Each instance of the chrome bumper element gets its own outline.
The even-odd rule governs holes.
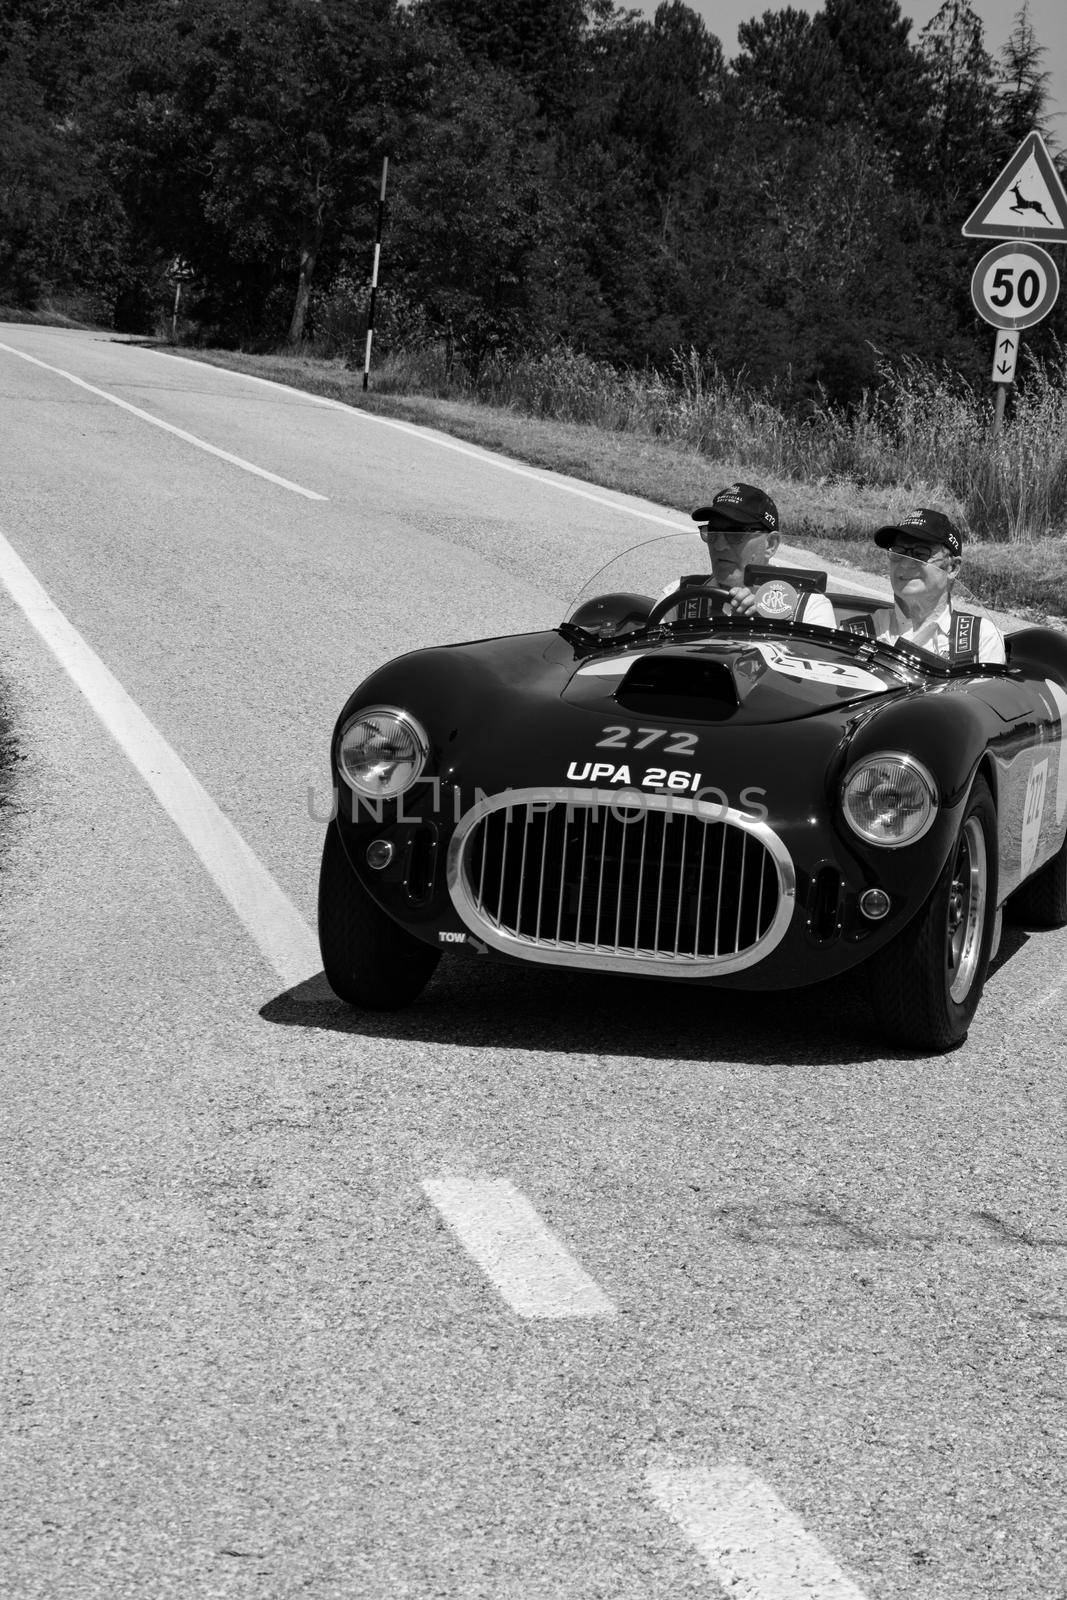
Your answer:
[[[581,789],[513,790],[481,800],[462,817],[448,848],[447,881],[453,903],[465,926],[491,947],[536,962],[675,977],[708,977],[741,970],[763,959],[783,938],[795,906],[795,874],[788,851],[767,824],[716,804],[663,794],[636,795]]]

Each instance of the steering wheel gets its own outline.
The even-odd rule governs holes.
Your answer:
[[[725,603],[731,599],[730,590],[716,586],[700,584],[683,587],[660,599],[648,614],[645,624],[646,629],[652,628],[681,603],[689,600],[702,599],[711,599]]]

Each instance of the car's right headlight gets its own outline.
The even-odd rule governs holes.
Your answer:
[[[337,765],[340,776],[358,794],[375,798],[391,799],[403,794],[419,779],[428,758],[429,742],[424,730],[414,717],[400,708],[385,706],[373,706],[357,712],[342,727],[337,743]]]
[[[841,804],[846,821],[856,834],[869,843],[889,848],[895,848],[915,842],[928,831],[937,814],[938,798],[936,784],[926,767],[912,756],[896,752],[883,752],[863,759],[848,773],[842,783]]]

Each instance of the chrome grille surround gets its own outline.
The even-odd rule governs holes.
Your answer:
[[[795,870],[786,847],[766,823],[716,803],[667,794],[564,788],[511,790],[481,799],[462,816],[448,847],[447,882],[453,905],[465,926],[488,946],[533,962],[676,978],[704,978],[740,971],[764,959],[781,941],[793,915],[796,898]]]

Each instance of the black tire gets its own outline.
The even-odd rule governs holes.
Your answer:
[[[319,880],[318,911],[318,933],[325,974],[334,993],[352,1006],[372,1010],[397,1010],[413,1001],[427,985],[441,957],[439,952],[410,935],[377,906],[354,873],[346,855],[336,823],[330,823],[325,841]]]
[[[1067,837],[1059,850],[1034,876],[1020,887],[1008,902],[1011,921],[1038,928],[1056,928],[1067,925]]]
[[[883,1031],[894,1042],[934,1052],[949,1050],[964,1040],[983,990],[996,920],[997,896],[997,825],[995,808],[987,784],[979,777],[972,788],[954,844],[941,876],[920,914],[868,966],[872,1005]]]

